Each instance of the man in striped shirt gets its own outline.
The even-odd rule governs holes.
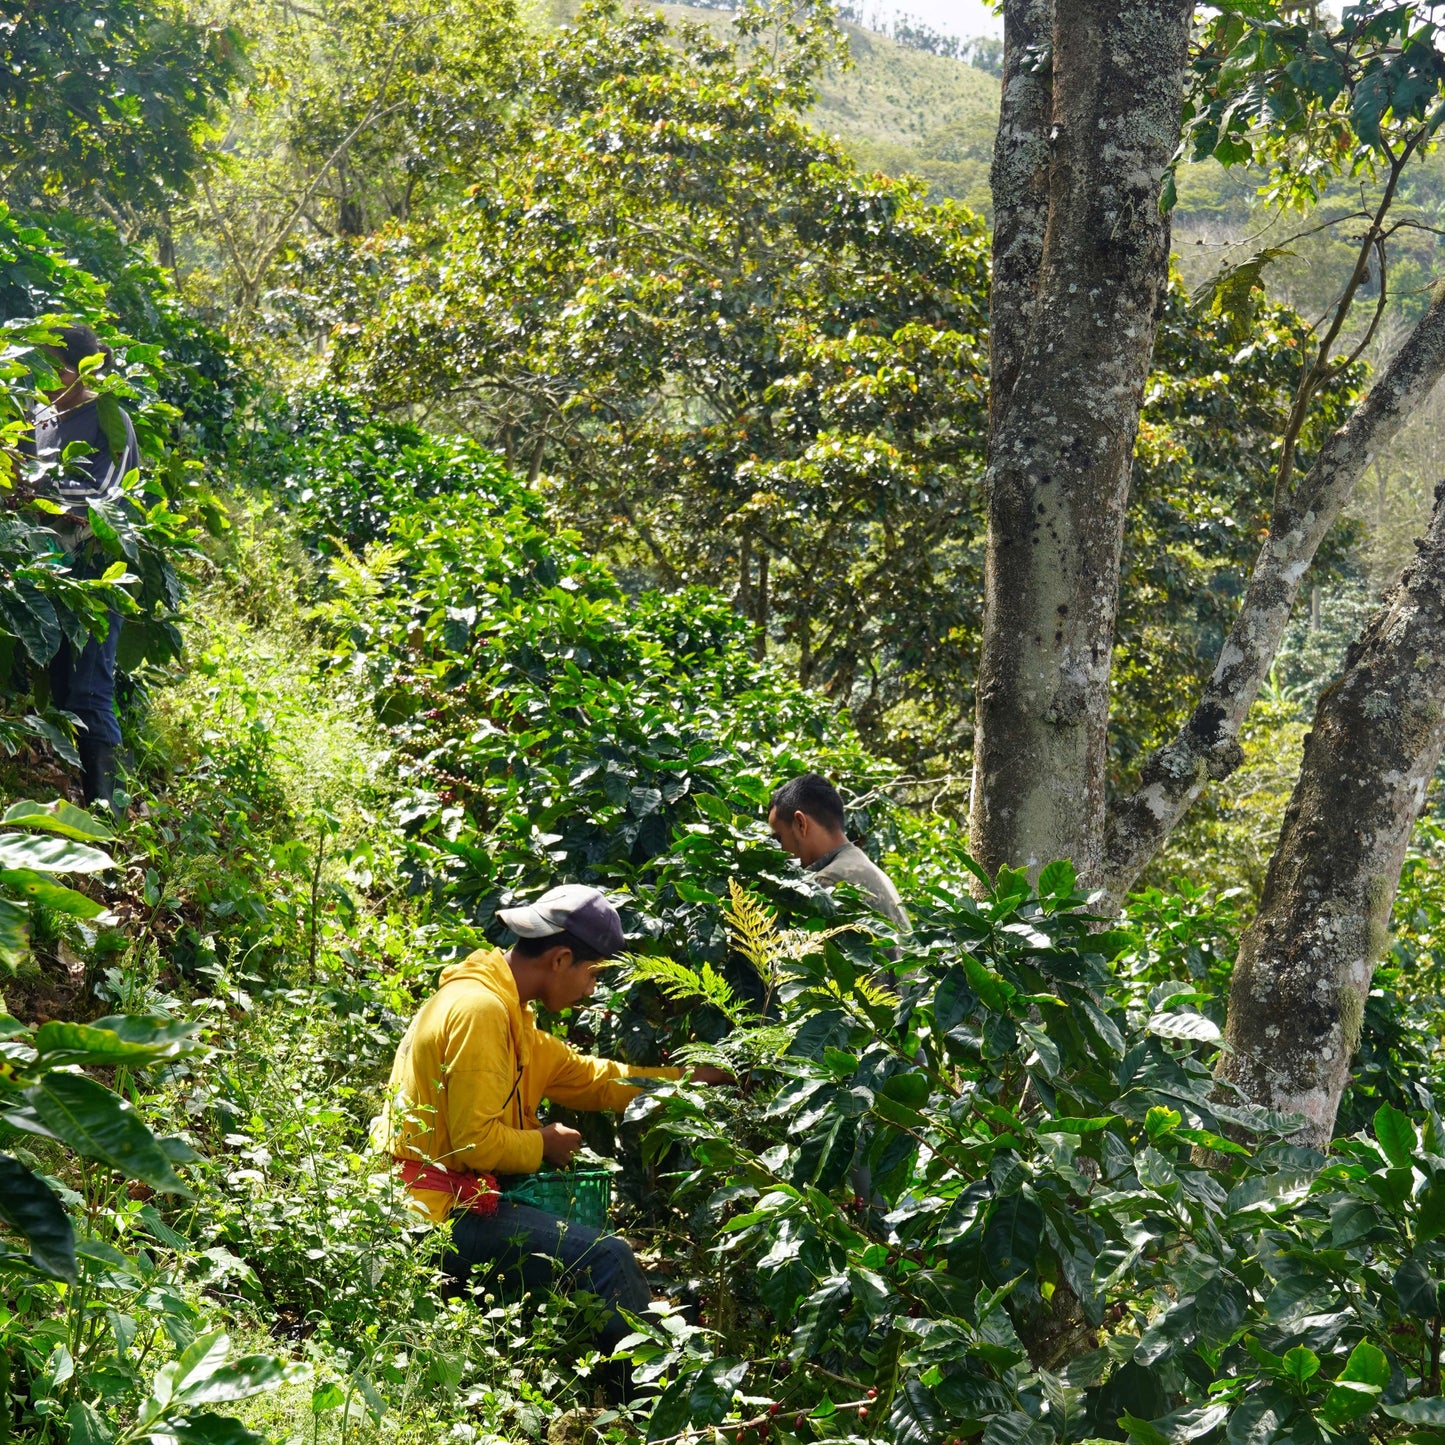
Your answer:
[[[100,577],[111,561],[94,541],[90,518],[91,506],[103,507],[121,497],[123,478],[140,464],[134,427],[124,411],[116,407],[109,431],[103,422],[96,393],[88,387],[80,368],[85,359],[98,355],[111,365],[111,349],[87,326],[60,327],[58,345],[46,349],[58,373],[60,385],[46,393],[48,402],[34,417],[33,455],[44,470],[41,488],[65,509],[52,523],[73,575],[79,578]],[[85,802],[112,805],[115,775],[115,751],[122,739],[114,705],[114,670],[122,618],[112,608],[105,638],[90,637],[78,654],[66,639],[50,665],[51,694],[56,705],[76,715],[85,726],[77,740]],[[79,444],[69,458],[64,453],[74,444]]]

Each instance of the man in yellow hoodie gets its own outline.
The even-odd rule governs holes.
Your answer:
[[[499,910],[499,918],[518,938],[511,950],[482,949],[442,972],[439,990],[422,1006],[400,1045],[391,1073],[389,1121],[392,1154],[414,1197],[436,1223],[452,1218],[452,1247],[443,1266],[465,1280],[478,1265],[517,1270],[531,1286],[555,1277],[582,1285],[614,1307],[601,1341],[610,1348],[629,1330],[615,1307],[643,1311],[652,1297],[627,1241],[510,1200],[497,1191],[496,1177],[567,1165],[582,1143],[579,1132],[559,1123],[539,1124],[537,1110],[544,1098],[573,1108],[622,1111],[637,1092],[628,1077],[680,1078],[678,1068],[641,1068],[579,1054],[561,1040],[535,1027],[530,1002],[556,1013],[592,996],[600,964],[624,950],[624,937],[619,914],[599,891],[579,885],[563,885],[545,893],[528,907]],[[722,1071],[699,1067],[691,1076],[702,1083],[724,1082]]]

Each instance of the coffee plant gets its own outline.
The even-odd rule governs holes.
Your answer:
[[[1350,1439],[1445,1425],[1439,1390],[1440,1282],[1445,1273],[1445,1133],[1429,1092],[1419,1091],[1420,1124],[1385,1104],[1367,1134],[1341,1140],[1330,1157],[1290,1144],[1290,1118],[1270,1115],[1216,1087],[1207,1063],[1219,1031],[1200,1007],[1209,997],[1183,979],[1149,984],[1110,966],[1133,945],[1126,932],[1099,930],[1066,865],[1050,865],[1034,894],[1021,874],[1003,874],[980,900],[961,888],[916,905],[916,932],[901,964],[861,934],[781,932],[758,902],[735,894],[729,920],[737,950],[764,976],[768,1008],[750,1016],[711,971],[641,960],[639,975],[726,1010],[734,1031],[685,1055],[729,1066],[745,1086],[732,1094],[665,1085],[628,1111],[647,1123],[647,1151],[678,1157],[678,1198],[691,1204],[702,1301],[716,1329],[639,1320],[633,1356],[659,1386],[646,1428],[654,1442],[708,1435],[792,1442],[841,1439],[1047,1441],[1126,1437],[1140,1445],[1226,1437],[1232,1442]]]

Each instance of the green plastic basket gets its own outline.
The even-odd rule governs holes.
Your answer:
[[[602,1230],[607,1226],[611,1195],[611,1173],[602,1169],[579,1169],[573,1170],[541,1171],[509,1182],[503,1192],[505,1197],[557,1216],[567,1222]]]

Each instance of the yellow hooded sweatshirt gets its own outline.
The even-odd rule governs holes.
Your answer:
[[[544,1098],[579,1109],[622,1111],[638,1091],[621,1081],[629,1076],[678,1079],[682,1072],[675,1068],[643,1068],[581,1055],[559,1039],[536,1028],[531,1009],[522,1006],[513,974],[500,949],[480,950],[442,971],[439,990],[423,1005],[400,1044],[390,1075],[388,1125],[392,1155],[474,1173],[534,1173],[544,1162],[537,1108]],[[436,1223],[446,1218],[454,1204],[450,1194],[419,1189],[411,1192]]]

